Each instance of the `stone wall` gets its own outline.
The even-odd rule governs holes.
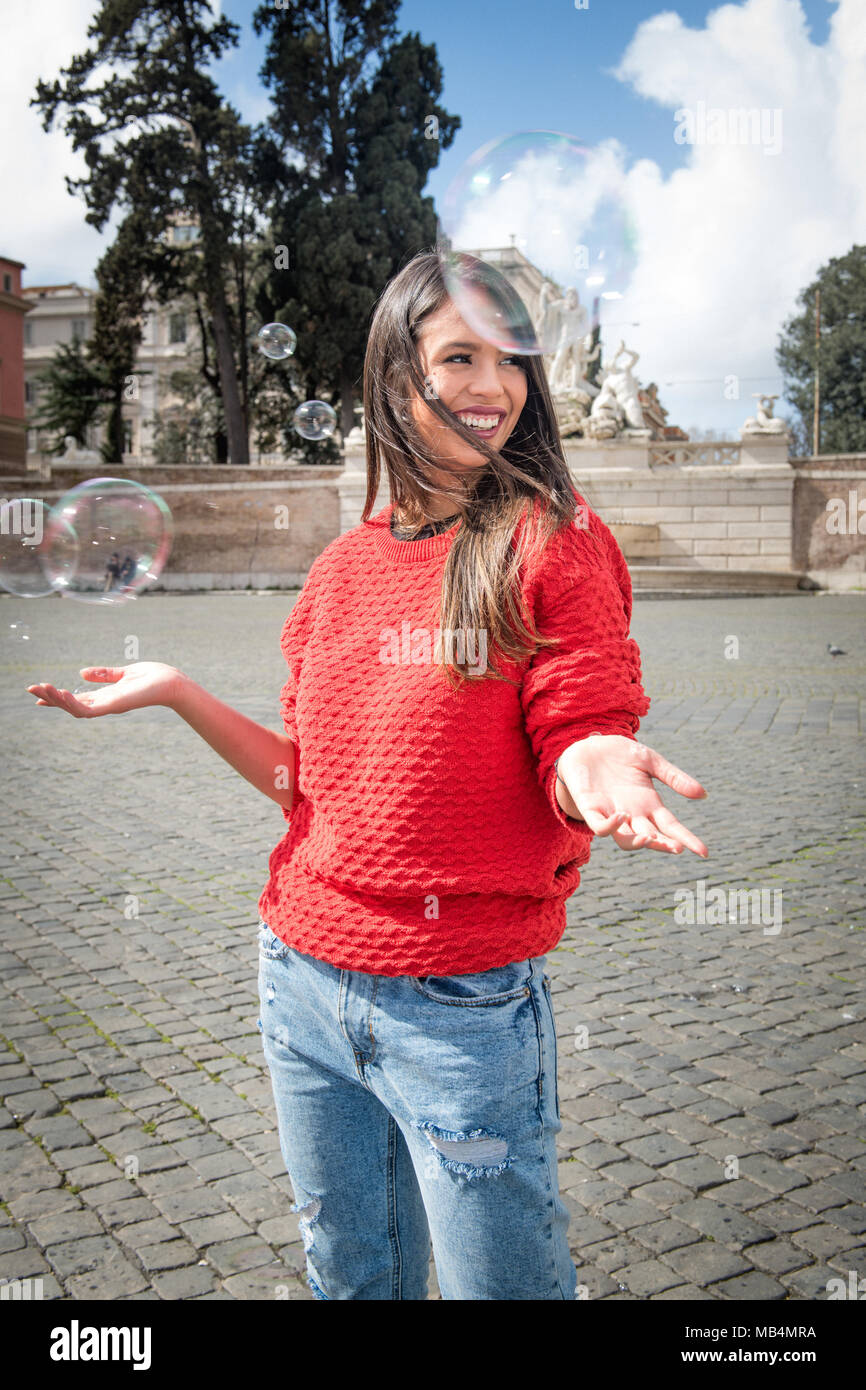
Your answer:
[[[796,568],[804,570],[823,587],[842,588],[863,586],[866,569],[866,455],[831,455],[794,460],[795,483],[792,524],[793,537],[792,564]]]
[[[732,446],[739,463],[654,464],[652,451],[644,442],[618,442],[614,450],[568,442],[567,455],[576,486],[611,527],[632,566],[705,574],[740,573],[804,574],[827,589],[864,587],[866,536],[857,530],[859,506],[866,531],[866,456],[838,456],[780,462],[778,442],[768,453]],[[171,466],[111,470],[113,476],[129,476],[163,495],[173,515],[173,547],[159,589],[298,587],[328,541],[359,523],[366,494],[364,454],[352,451],[344,469],[288,465],[244,468]],[[2,497],[39,496],[51,505],[75,484],[108,471],[69,464],[53,466],[50,481],[5,477],[0,482]],[[834,498],[844,501],[848,517],[845,533],[835,535],[828,525],[827,501]],[[387,480],[382,481],[373,511],[379,511],[389,500]]]

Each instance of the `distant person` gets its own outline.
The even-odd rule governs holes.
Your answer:
[[[223,703],[176,667],[157,662],[80,669],[102,688],[74,693],[42,683],[27,688],[38,701],[86,719],[153,705],[170,707],[244,778],[279,806],[288,826],[273,853],[259,909],[259,1027],[272,1082],[281,1151],[294,1191],[312,1293],[322,1300],[425,1300],[431,1238],[441,1296],[446,1300],[573,1300],[578,1279],[567,1241],[569,1214],[557,1185],[557,1037],[545,956],[564,935],[567,907],[595,835],[610,836],[620,849],[708,855],[707,847],[662,804],[653,777],[689,798],[705,797],[702,785],[634,738],[649,701],[640,684],[640,652],[628,634],[632,603],[628,567],[613,535],[572,484],[541,356],[500,351],[460,318],[436,251],[420,252],[385,287],[373,315],[363,370],[369,488],[362,520],[318,555],[281,633],[286,669],[280,733]],[[498,269],[465,256],[473,287],[532,333],[528,313]],[[393,501],[371,517],[383,464]]]
[[[118,578],[120,571],[120,562],[118,553],[113,551],[106,565],[106,570],[104,586],[104,592],[107,592],[113,588]]]
[[[124,587],[131,583],[132,578],[136,570],[136,562],[131,555],[127,554],[119,570],[119,587]]]

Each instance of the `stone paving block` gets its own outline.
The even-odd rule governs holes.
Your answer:
[[[15,1250],[0,1255],[0,1278],[7,1279],[22,1279],[49,1273],[49,1264],[40,1251],[32,1246],[26,1245]]]
[[[863,1246],[859,1237],[830,1224],[819,1224],[793,1233],[789,1237],[792,1244],[796,1247],[807,1251],[817,1259],[827,1261],[830,1257]]]
[[[653,1253],[659,1254],[696,1243],[701,1239],[700,1233],[695,1229],[676,1219],[670,1218],[635,1227],[632,1232],[634,1239]]]
[[[621,1147],[634,1157],[654,1169],[670,1163],[674,1160],[692,1157],[694,1151],[686,1144],[666,1133],[659,1133],[642,1138],[623,1141]]]
[[[600,1219],[614,1225],[617,1229],[629,1231],[633,1228],[657,1222],[658,1218],[658,1211],[652,1204],[636,1198],[624,1198],[626,1199],[610,1201],[598,1208],[597,1213]]]
[[[672,1270],[658,1261],[650,1259],[641,1261],[618,1270],[615,1276],[619,1282],[623,1282],[630,1292],[642,1298],[648,1298],[683,1285],[684,1281]]]
[[[609,1275],[594,1267],[582,1264],[578,1261],[576,1265],[577,1271],[577,1283],[576,1298],[580,1301],[593,1301],[619,1292],[618,1282]]]
[[[6,1219],[0,1226],[0,1254],[4,1254],[23,1247],[26,1243],[23,1229],[19,1226],[13,1224]]]
[[[813,1265],[806,1268],[779,1276],[779,1281],[789,1292],[789,1296],[797,1297],[808,1300],[829,1300],[830,1281],[839,1277],[836,1272],[822,1265]]]
[[[680,1159],[666,1164],[658,1169],[660,1176],[678,1183],[698,1192],[718,1186],[720,1182],[724,1180],[725,1166],[724,1162],[702,1153],[696,1156]]]
[[[746,1274],[723,1281],[713,1286],[721,1297],[737,1301],[779,1301],[787,1299],[788,1295],[786,1288],[767,1274],[753,1269]]]
[[[731,1250],[711,1242],[700,1241],[682,1249],[663,1253],[661,1259],[687,1281],[703,1286],[749,1272],[750,1267],[746,1260]]]
[[[778,1238],[769,1242],[764,1242],[749,1249],[749,1259],[759,1268],[772,1275],[779,1276],[803,1267],[812,1260],[809,1252],[798,1248],[785,1239]]]
[[[36,1189],[12,1199],[8,1202],[9,1212],[16,1220],[26,1222],[38,1217],[80,1208],[80,1199],[67,1189],[55,1187],[47,1190]]]
[[[251,1227],[234,1212],[226,1212],[218,1215],[181,1220],[177,1224],[190,1241],[201,1250],[207,1246],[240,1236],[252,1235]]]
[[[29,1223],[30,1232],[43,1247],[94,1235],[104,1235],[103,1225],[92,1211],[77,1209],[38,1218]]]
[[[216,1281],[214,1272],[206,1265],[192,1264],[174,1270],[154,1274],[152,1280],[153,1286],[161,1298],[168,1300],[175,1300],[193,1298],[202,1294],[216,1291]]]
[[[287,1207],[287,1197],[277,1184],[254,1172],[236,1174],[213,1182],[213,1189],[246,1220],[253,1224],[265,1219],[282,1215]]]
[[[74,1240],[65,1240],[45,1248],[45,1255],[60,1278],[65,1279],[69,1276],[99,1269],[108,1269],[113,1263],[125,1263],[121,1247],[107,1234],[84,1236]]]
[[[612,1275],[618,1282],[622,1282],[616,1271],[629,1265],[638,1263],[645,1259],[646,1251],[633,1240],[619,1232],[615,1231],[604,1240],[587,1244],[581,1248],[581,1258],[594,1267]]]
[[[190,1159],[191,1166],[206,1180],[210,1180],[243,1173],[251,1171],[251,1165],[248,1159],[239,1153],[231,1149],[225,1151]]]
[[[72,1184],[83,1190],[114,1182],[123,1176],[122,1171],[116,1164],[108,1162],[103,1157],[100,1161],[71,1168],[67,1170],[67,1180]]]
[[[137,1193],[131,1183],[129,1196],[122,1200],[99,1206],[98,1213],[101,1220],[112,1229],[119,1225],[128,1225],[158,1218],[158,1212],[151,1202]]]
[[[608,1165],[598,1170],[599,1176],[611,1179],[624,1187],[634,1188],[639,1185],[646,1184],[654,1179],[654,1170],[646,1165],[635,1160],[624,1159],[623,1161]]]
[[[160,1217],[156,1215],[144,1220],[135,1220],[112,1227],[112,1235],[126,1245],[133,1249],[140,1248],[177,1238],[177,1229]]]
[[[698,1301],[713,1301],[715,1295],[710,1293],[706,1290],[689,1283],[684,1283],[663,1291],[655,1296],[658,1300],[691,1302]]]
[[[800,1205],[782,1198],[751,1208],[754,1218],[781,1234],[819,1224],[821,1218],[816,1214],[808,1212]]]
[[[279,1301],[289,1296],[289,1290],[297,1287],[298,1274],[293,1270],[288,1269],[280,1262],[273,1262],[230,1275],[222,1280],[222,1287],[236,1298],[264,1300],[271,1299]]]
[[[130,1183],[128,1179],[119,1178],[115,1181],[104,1183],[93,1187],[82,1189],[80,1194],[81,1200],[98,1210],[111,1206],[115,1203],[126,1201],[130,1196]]]
[[[828,1214],[832,1224],[838,1226],[853,1234],[861,1234],[866,1232],[866,1207],[855,1205],[847,1207],[830,1209]]]
[[[766,1156],[755,1154],[741,1158],[739,1167],[742,1176],[780,1195],[790,1192],[796,1188],[803,1188],[809,1186],[809,1179],[803,1174],[798,1172],[790,1166]]]
[[[206,1254],[208,1261],[221,1276],[227,1277],[237,1273],[274,1263],[274,1254],[270,1246],[258,1236],[241,1236],[228,1241],[208,1246]]]
[[[711,1201],[704,1198],[697,1198],[674,1206],[669,1213],[671,1217],[691,1225],[701,1234],[737,1250],[764,1241],[771,1241],[775,1233],[771,1227],[761,1225],[758,1221],[738,1210],[724,1205],[721,1200]],[[750,1250],[749,1258],[753,1258]]]
[[[135,1246],[135,1254],[148,1273],[188,1267],[197,1262],[198,1252],[189,1242],[181,1238],[176,1238],[148,1246]]]
[[[847,1205],[850,1201],[850,1196],[846,1195],[832,1180],[826,1179],[792,1190],[786,1194],[789,1201],[813,1214],[822,1214],[833,1208]]]

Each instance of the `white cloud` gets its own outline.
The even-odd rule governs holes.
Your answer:
[[[83,220],[87,209],[82,198],[68,194],[64,177],[80,178],[87,172],[83,157],[72,153],[71,144],[56,121],[50,132],[44,132],[40,110],[29,105],[39,79],[54,81],[73,56],[88,48],[87,29],[94,12],[93,0],[64,0],[63,5],[34,5],[31,0],[6,0],[0,9],[0,107],[4,137],[0,154],[0,183],[4,196],[2,253],[26,263],[23,284],[72,282],[93,285],[93,267],[112,238],[111,224],[101,234]]]
[[[569,249],[587,239],[595,189],[614,186],[636,220],[638,256],[627,298],[602,305],[605,345],[614,350],[621,335],[640,353],[639,378],[658,383],[672,423],[724,429],[731,437],[754,408],[751,392],[782,390],[774,350],[782,321],[794,311],[796,296],[824,262],[863,241],[866,224],[866,35],[861,0],[839,0],[825,45],[811,42],[799,0],[747,0],[711,11],[703,29],[689,29],[675,12],[662,12],[638,25],[615,74],[638,94],[670,109],[670,141],[688,132],[686,113],[691,111],[698,143],[680,145],[685,164],[667,177],[654,160],[641,159],[630,166],[619,142],[607,141],[578,177],[514,159],[512,177],[500,183],[505,162],[500,155],[488,195],[462,199],[460,224],[449,228],[457,245],[478,248],[506,245],[512,232],[529,257],[564,284],[581,284],[563,256],[556,267],[552,229],[558,221]],[[738,377],[740,400],[725,399],[725,381]],[[761,112],[756,124],[744,113]]]
[[[0,147],[0,187],[4,191],[0,252],[25,263],[23,285],[76,282],[93,287],[95,266],[113,238],[122,213],[115,211],[101,233],[85,221],[87,209],[83,196],[68,193],[64,176],[76,179],[88,174],[82,154],[73,154],[71,141],[62,131],[66,108],[61,106],[50,133],[43,129],[40,110],[29,105],[39,79],[54,82],[73,57],[92,46],[86,34],[96,9],[95,0],[68,0],[49,6],[46,0],[4,0],[0,7],[0,125],[5,135]],[[227,82],[228,99],[243,108],[244,120],[258,120],[267,103],[261,91],[249,91],[241,83],[237,98]],[[89,85],[105,80],[109,69],[98,70]],[[221,0],[211,0],[214,17],[220,17]]]
[[[660,389],[674,420],[737,427],[752,410],[751,391],[781,389],[778,385],[745,379],[779,376],[773,353],[782,322],[794,310],[796,296],[824,262],[863,242],[866,223],[866,35],[861,0],[839,0],[825,45],[811,42],[799,0],[751,0],[712,11],[703,30],[688,30],[674,13],[663,13],[639,25],[615,74],[644,96],[670,108],[672,139],[678,111],[755,108],[774,114],[781,137],[778,153],[766,153],[762,144],[685,144],[686,165],[666,179],[652,161],[640,161],[629,170],[627,183],[639,210],[641,255],[633,286],[633,316],[643,325],[632,333],[643,356],[640,370],[660,382],[716,377],[718,386]],[[721,381],[730,374],[741,378],[740,402],[726,403]]]

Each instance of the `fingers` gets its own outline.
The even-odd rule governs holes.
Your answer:
[[[665,783],[678,793],[693,799],[705,798],[708,794],[705,788],[694,778],[670,762],[655,750],[649,748],[644,745],[639,745],[644,749],[646,767],[652,776]]]
[[[586,823],[596,835],[607,835],[612,833],[622,822],[626,817],[626,812],[620,811],[605,815],[598,807],[588,807],[581,803],[578,807]]]
[[[678,855],[683,851],[683,844],[676,839],[661,833],[648,816],[632,816],[630,822],[621,827],[623,836],[628,837],[630,827],[632,834],[632,843],[621,847],[633,849],[646,848]]]
[[[708,857],[709,852],[705,844],[686,827],[682,825],[668,808],[661,806],[653,814],[655,822],[662,832],[672,838],[679,841],[687,848],[704,858]]]
[[[91,711],[68,690],[59,690],[51,684],[37,684],[26,688],[28,692],[37,696],[37,704],[52,706],[64,709],[75,717],[87,717]]]

